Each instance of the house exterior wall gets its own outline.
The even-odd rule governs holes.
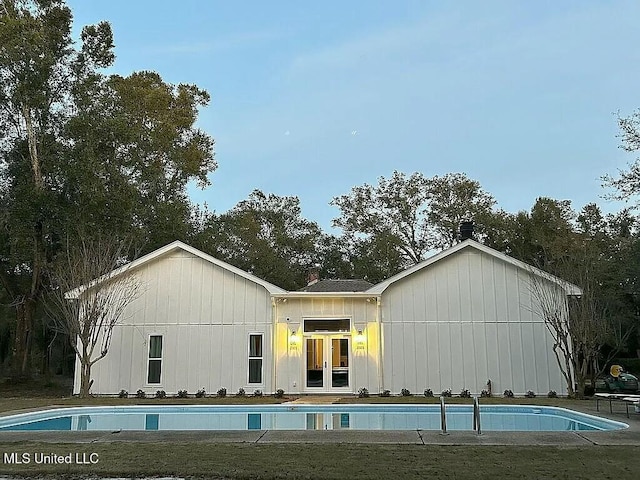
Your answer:
[[[305,339],[312,337],[327,336],[321,333],[312,334],[304,332],[304,320],[325,318],[338,319],[349,319],[351,323],[351,332],[342,335],[350,339],[350,351],[351,355],[349,392],[357,392],[359,388],[366,387],[372,392],[378,391],[379,357],[379,329],[376,321],[377,309],[375,298],[349,297],[339,297],[333,298],[288,298],[286,302],[276,300],[275,314],[277,319],[276,326],[276,342],[275,389],[280,388],[291,393],[303,393],[307,390],[305,386]],[[362,330],[365,340],[363,345],[357,345],[354,340],[358,330]],[[293,331],[300,340],[296,343],[289,342]]]
[[[500,395],[508,388],[518,395],[532,390],[538,394],[546,394],[550,389],[564,395],[566,387],[552,349],[553,343],[542,318],[536,314],[537,308],[529,290],[529,272],[471,247],[467,247],[390,285],[382,294],[381,302],[383,353],[384,388],[396,393],[405,388],[416,394],[429,387],[436,394],[449,387],[455,395],[465,388],[476,394],[486,388],[487,380],[492,380],[492,393]]]
[[[492,393],[499,395],[508,388],[518,395],[531,390],[540,395],[552,390],[564,395],[566,386],[553,352],[553,343],[531,295],[529,281],[533,271],[470,244],[396,279],[360,293],[289,293],[205,256],[196,255],[190,247],[168,250],[124,274],[137,274],[142,284],[142,295],[127,307],[123,320],[115,327],[109,354],[92,367],[93,394],[116,394],[123,389],[132,394],[140,389],[151,395],[161,389],[172,395],[183,389],[192,394],[203,388],[211,394],[224,386],[230,395],[242,388],[249,394],[258,389],[268,394],[280,389],[292,394],[318,392],[306,385],[306,338],[332,338],[332,333],[304,331],[304,319],[350,319],[350,331],[335,336],[350,339],[349,384],[341,393],[356,393],[363,387],[375,394],[387,389],[396,394],[405,388],[418,395],[428,387],[436,394],[449,387],[455,395],[465,388],[476,394],[487,387],[487,379],[492,381]],[[163,335],[161,383],[148,384],[149,344],[151,335]],[[262,335],[262,383],[249,384],[249,335]],[[77,361],[74,392],[78,394],[80,365]],[[365,341],[355,342],[360,329]],[[325,382],[325,392],[334,389]]]
[[[95,364],[92,369],[93,386],[91,392],[97,394],[114,394],[123,389],[134,394],[139,388],[149,394],[162,390],[174,395],[179,390],[187,390],[191,395],[203,387],[209,394],[224,386],[230,394],[243,387],[249,394],[256,390],[271,391],[271,339],[272,319],[270,293],[262,286],[183,250],[176,250],[152,261],[127,274],[137,274],[142,284],[143,294],[128,306],[122,321],[114,329],[111,347],[107,356]],[[262,384],[248,384],[249,334],[263,334]],[[147,384],[149,335],[163,335],[161,375],[161,384]],[[77,362],[74,392],[78,394],[80,366]]]

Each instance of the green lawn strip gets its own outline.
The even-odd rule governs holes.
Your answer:
[[[277,444],[137,443],[124,442],[107,444],[84,444],[0,443],[0,453],[29,454],[32,460],[30,464],[14,464],[0,463],[0,473],[25,476],[40,475],[103,475],[107,476],[164,475],[220,477],[238,479],[273,479],[304,478],[308,479],[381,478],[417,478],[421,477],[463,479],[500,478],[504,477],[524,479],[559,478],[637,479],[640,468],[640,446],[533,447],[529,446],[491,446],[382,445],[332,444]],[[34,461],[36,452],[81,455],[98,454],[99,463],[84,465],[36,465]]]
[[[143,399],[131,398],[125,399],[110,397],[95,397],[84,399],[73,397],[65,397],[61,398],[49,397],[28,398],[20,397],[0,397],[0,413],[52,406],[67,407],[79,406],[152,405],[156,406],[163,405],[225,405],[238,404],[243,405],[266,404],[275,404],[290,400],[292,398],[275,398],[271,396],[256,397],[250,396],[242,397],[231,396],[222,398],[215,397],[195,398],[169,398],[159,399],[151,398]]]

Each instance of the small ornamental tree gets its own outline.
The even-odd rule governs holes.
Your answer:
[[[68,245],[66,251],[60,255],[50,275],[52,283],[52,292],[46,304],[55,328],[67,335],[80,363],[80,397],[88,397],[92,385],[91,372],[92,366],[108,354],[114,327],[122,320],[126,309],[141,293],[141,285],[137,275],[127,271],[130,264],[121,266],[126,260],[129,244],[114,238],[100,237],[96,239],[82,238],[72,245]]]

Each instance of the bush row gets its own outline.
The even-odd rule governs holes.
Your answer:
[[[140,388],[135,394],[130,395],[128,391],[122,389],[117,396],[120,398],[128,398],[132,396],[136,398],[157,398],[162,399],[168,397],[167,393],[163,390],[156,391],[155,395],[148,394]],[[215,395],[208,395],[203,387],[192,395],[196,398],[214,397],[223,398],[227,396],[227,392],[226,388],[220,388]],[[252,395],[248,395],[244,389],[241,387],[235,395],[237,397],[246,397],[250,396],[257,397],[262,397],[264,393],[260,390],[255,390]],[[174,398],[187,398],[190,396],[186,390],[178,390],[178,391]],[[276,398],[284,398],[284,390],[279,389],[272,394]]]
[[[359,398],[366,398],[371,396],[366,388],[360,388],[358,394]],[[471,392],[467,389],[462,389],[458,396],[461,398],[471,398],[472,396]],[[445,389],[439,395],[443,397],[452,397],[453,395],[451,389]],[[514,393],[510,390],[505,390],[503,394],[504,398],[514,398]],[[411,396],[411,393],[407,388],[402,388],[399,396]],[[434,397],[434,392],[430,389],[425,389],[423,393],[425,397]],[[535,398],[536,396],[535,392],[529,390],[523,395],[527,398]],[[484,398],[493,396],[488,390],[482,390],[480,396]],[[547,398],[557,398],[557,394],[554,390],[550,390],[547,394]],[[392,393],[388,390],[384,390],[379,395],[382,397],[390,397]]]

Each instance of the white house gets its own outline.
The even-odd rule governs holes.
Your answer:
[[[282,388],[286,393],[355,393],[363,387],[374,393],[389,390],[396,394],[404,388],[418,394],[428,387],[437,393],[447,388],[458,394],[464,388],[479,394],[491,379],[494,394],[509,389],[518,395],[530,390],[538,393],[567,390],[552,349],[553,343],[530,290],[532,275],[561,288],[565,295],[580,295],[579,288],[471,240],[466,240],[375,286],[361,281],[324,281],[301,291],[289,292],[178,241],[167,245],[114,272],[109,276],[137,275],[145,292],[130,305],[122,322],[115,327],[110,352],[92,369],[93,394],[116,394],[119,390],[175,393],[179,390],[215,392],[224,386],[230,394],[242,388],[249,393],[259,390],[268,394]],[[78,363],[74,391],[79,393],[80,383]]]

